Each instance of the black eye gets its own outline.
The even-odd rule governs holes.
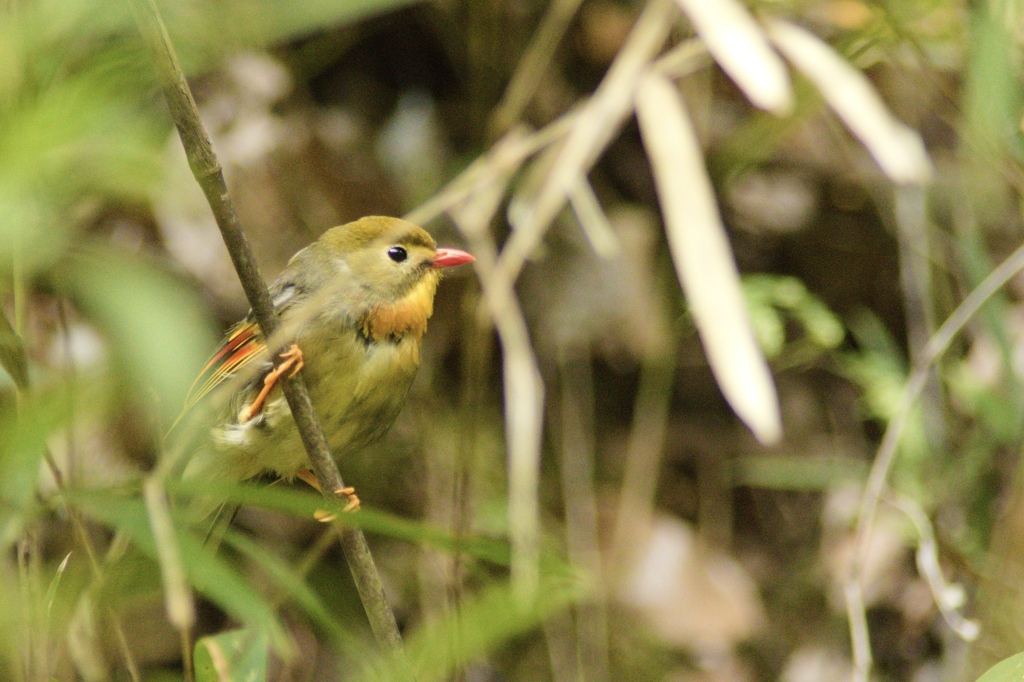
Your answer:
[[[405,261],[408,256],[407,251],[402,247],[398,246],[394,246],[388,249],[387,254],[390,259],[397,263]]]

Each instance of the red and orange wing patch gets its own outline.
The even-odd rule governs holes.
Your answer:
[[[262,355],[265,357],[266,345],[256,322],[252,320],[245,320],[230,332],[220,349],[216,352],[194,381],[186,398],[183,413],[189,410],[219,385],[233,376],[248,364]]]

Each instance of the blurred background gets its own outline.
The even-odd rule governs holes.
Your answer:
[[[626,680],[811,682],[867,675],[856,642],[871,647],[873,680],[970,680],[1024,647],[1023,495],[1018,464],[1024,418],[1024,312],[1020,276],[987,296],[941,356],[926,345],[940,324],[1022,242],[1021,5],[1015,0],[762,0],[740,3],[658,0],[220,0],[160,3],[252,248],[269,282],[294,252],[331,227],[369,214],[404,215],[428,228],[440,245],[469,249],[479,262],[448,275],[440,287],[410,401],[383,442],[340,458],[342,476],[359,491],[369,541],[420,680]],[[5,319],[0,326],[0,588],[0,678],[14,680],[183,680],[182,641],[171,622],[140,486],[160,460],[163,436],[220,335],[249,309],[208,207],[191,173],[127,3],[74,0],[0,0],[0,278]],[[379,654],[330,528],[287,505],[316,498],[299,486],[271,486],[241,509],[226,545],[213,555],[180,508],[172,512],[198,611],[194,631],[212,662],[197,679],[334,680],[391,679],[396,670]],[[866,482],[887,425],[895,416],[906,421],[866,543],[857,544]],[[867,620],[848,618],[851,575]],[[136,539],[136,548],[109,547],[117,529]],[[908,399],[914,369],[924,388]]]

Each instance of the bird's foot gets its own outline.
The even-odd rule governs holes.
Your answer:
[[[304,468],[296,472],[295,476],[317,491],[322,493],[322,490],[319,484],[319,482],[314,473],[310,469]]]
[[[280,354],[281,362],[268,373],[264,379],[264,384],[260,392],[250,404],[242,409],[239,415],[240,423],[247,422],[260,412],[268,396],[281,376],[290,369],[289,378],[294,377],[304,366],[303,354],[298,345],[293,343],[288,350]]]
[[[294,377],[304,366],[304,356],[302,351],[298,345],[293,343],[288,350],[278,356],[284,361],[277,368],[279,372],[285,372],[290,366],[291,370],[288,376],[290,378]]]
[[[344,487],[333,492],[338,496],[345,496],[348,500],[342,511],[342,513],[359,511],[361,503],[353,487]],[[313,472],[308,469],[300,469],[295,475],[319,492],[322,492],[319,482]],[[321,510],[314,512],[314,518],[319,521],[324,523],[328,523],[336,520],[337,515],[333,513]]]
[[[346,497],[348,501],[342,511],[345,512],[352,512],[360,510],[361,503],[353,487],[346,487],[335,491],[333,494]]]
[[[335,495],[344,496],[348,499],[346,505],[342,510],[343,513],[354,512],[360,509],[360,501],[355,492],[355,489],[351,487],[346,487],[335,491]],[[330,523],[337,519],[337,514],[320,510],[314,512],[314,518],[323,523]]]

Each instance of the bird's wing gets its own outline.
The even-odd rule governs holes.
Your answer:
[[[196,378],[189,390],[179,419],[213,390],[236,375],[255,360],[261,357],[267,360],[266,343],[252,313],[230,330],[220,346]],[[283,315],[295,302],[301,289],[286,272],[271,288],[272,302],[278,315]],[[268,364],[264,374],[273,368]]]
[[[266,358],[266,344],[255,320],[250,316],[234,327],[196,378],[188,392],[183,409],[183,414],[188,411],[218,386],[228,380],[260,356]]]

